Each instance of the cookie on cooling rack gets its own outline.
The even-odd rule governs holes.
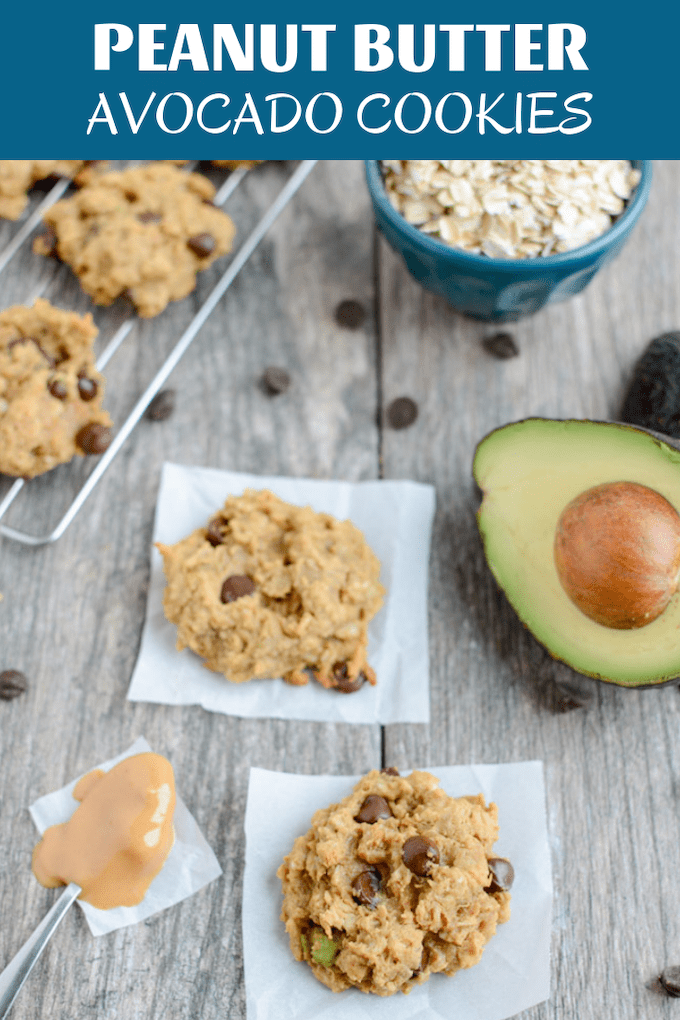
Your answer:
[[[206,178],[198,174],[188,174],[161,162],[121,171],[101,172],[86,169],[80,177],[84,185],[74,196],[56,203],[44,216],[51,232],[36,239],[34,249],[42,254],[55,254],[72,268],[83,288],[97,304],[108,305],[125,292],[130,297],[141,317],[151,317],[160,313],[169,302],[183,298],[194,289],[198,272],[205,269],[217,258],[230,250],[235,231],[231,218],[210,203],[216,191]]]
[[[94,366],[93,343],[98,332],[89,314],[84,317],[55,307],[39,298],[32,307],[13,306],[0,313],[0,473],[29,478],[45,472],[77,455],[102,453],[109,447],[111,432],[109,415],[101,406],[104,390],[104,379]]]
[[[52,176],[74,177],[84,165],[84,161],[76,160],[0,160],[0,217],[11,220],[17,220],[27,204],[27,192],[36,182]]]
[[[383,996],[406,991],[438,972],[449,975],[476,964],[498,924],[509,919],[513,868],[508,860],[493,856],[493,845],[498,836],[497,809],[480,795],[454,798],[442,791],[435,776],[418,770],[402,778],[395,769],[369,772],[345,799],[315,813],[309,831],[298,838],[277,873],[283,888],[282,915],[295,959],[308,963],[315,977],[336,992],[352,987]]]
[[[360,531],[350,522],[284,502],[269,491],[247,490],[242,496],[231,496],[209,523],[173,546],[157,545],[163,557],[167,586],[164,597],[165,616],[177,626],[177,649],[188,647],[203,658],[207,667],[233,682],[282,677],[294,686],[307,684],[310,672],[323,686],[349,693],[376,679],[366,660],[368,623],[382,605],[384,590],[379,581],[380,565]]]

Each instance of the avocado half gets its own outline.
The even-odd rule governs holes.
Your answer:
[[[574,605],[563,590],[554,562],[553,545],[558,519],[567,504],[586,489],[611,481],[633,481],[658,491],[680,512],[680,451],[648,431],[632,426],[609,422],[531,418],[495,429],[477,445],[472,473],[484,496],[477,517],[488,565],[523,623],[550,654],[582,674],[626,687],[658,685],[680,677],[680,594],[675,593],[665,611],[653,622],[634,630],[616,630],[592,621]]]

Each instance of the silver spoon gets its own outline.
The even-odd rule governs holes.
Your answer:
[[[0,1020],[6,1017],[16,997],[49,940],[71,905],[83,890],[75,883],[70,883],[35,930],[5,969],[0,974]]]

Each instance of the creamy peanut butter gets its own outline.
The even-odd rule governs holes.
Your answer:
[[[81,802],[68,822],[48,828],[34,851],[32,867],[36,879],[47,888],[75,882],[83,888],[81,899],[101,909],[137,905],[142,901],[151,882],[161,869],[174,843],[173,815],[175,806],[174,776],[171,764],[162,756],[150,752],[129,757],[105,773],[98,768],[84,776],[75,787],[72,797]]]

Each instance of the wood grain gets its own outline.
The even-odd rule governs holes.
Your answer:
[[[495,328],[458,316],[444,302],[420,289],[384,242],[376,238],[360,163],[321,163],[218,306],[168,384],[177,389],[177,412],[165,422],[142,422],[73,525],[55,546],[30,550],[0,538],[0,669],[20,668],[31,678],[29,693],[0,707],[0,966],[17,948],[54,899],[28,873],[35,835],[26,807],[37,797],[128,746],[140,734],[175,764],[179,788],[224,867],[224,877],[191,899],[135,927],[93,941],[78,911],[72,911],[13,1009],[16,1020],[57,1016],[156,1020],[245,1016],[240,917],[245,796],[250,765],[299,772],[355,773],[386,763],[404,767],[541,758],[544,763],[555,882],[552,999],[522,1015],[528,1020],[670,1018],[671,1006],[654,983],[660,969],[680,960],[680,813],[678,809],[680,695],[676,686],[634,693],[579,679],[536,646],[497,590],[483,560],[474,518],[477,498],[469,473],[474,446],[490,428],[527,415],[615,417],[634,360],[651,336],[680,325],[679,220],[680,164],[657,163],[650,202],[626,250],[582,295],[511,327],[522,353],[508,362],[492,359],[479,342]],[[125,694],[139,645],[146,594],[153,509],[162,459],[249,471],[343,478],[411,478],[436,484],[438,505],[430,572],[432,723],[428,726],[347,726],[229,718],[200,710],[127,703]],[[219,275],[219,264],[201,278],[195,294],[136,328],[108,369],[110,409],[120,421]],[[0,304],[29,300],[41,286],[55,302],[84,311],[91,306],[68,271],[24,249],[0,278]],[[31,483],[7,521],[36,530],[50,526],[87,468],[74,463]],[[243,237],[291,170],[273,162],[251,173],[229,207]],[[401,394],[415,398],[420,414],[413,427],[398,432],[379,425],[386,404]],[[287,368],[294,383],[284,395],[267,398],[257,382],[268,364]],[[349,330],[334,322],[334,308],[344,298],[358,299],[369,313],[361,329]],[[574,684],[588,705],[567,712],[558,685]],[[111,334],[124,309],[95,311],[103,335]],[[0,221],[0,246],[17,229]]]

